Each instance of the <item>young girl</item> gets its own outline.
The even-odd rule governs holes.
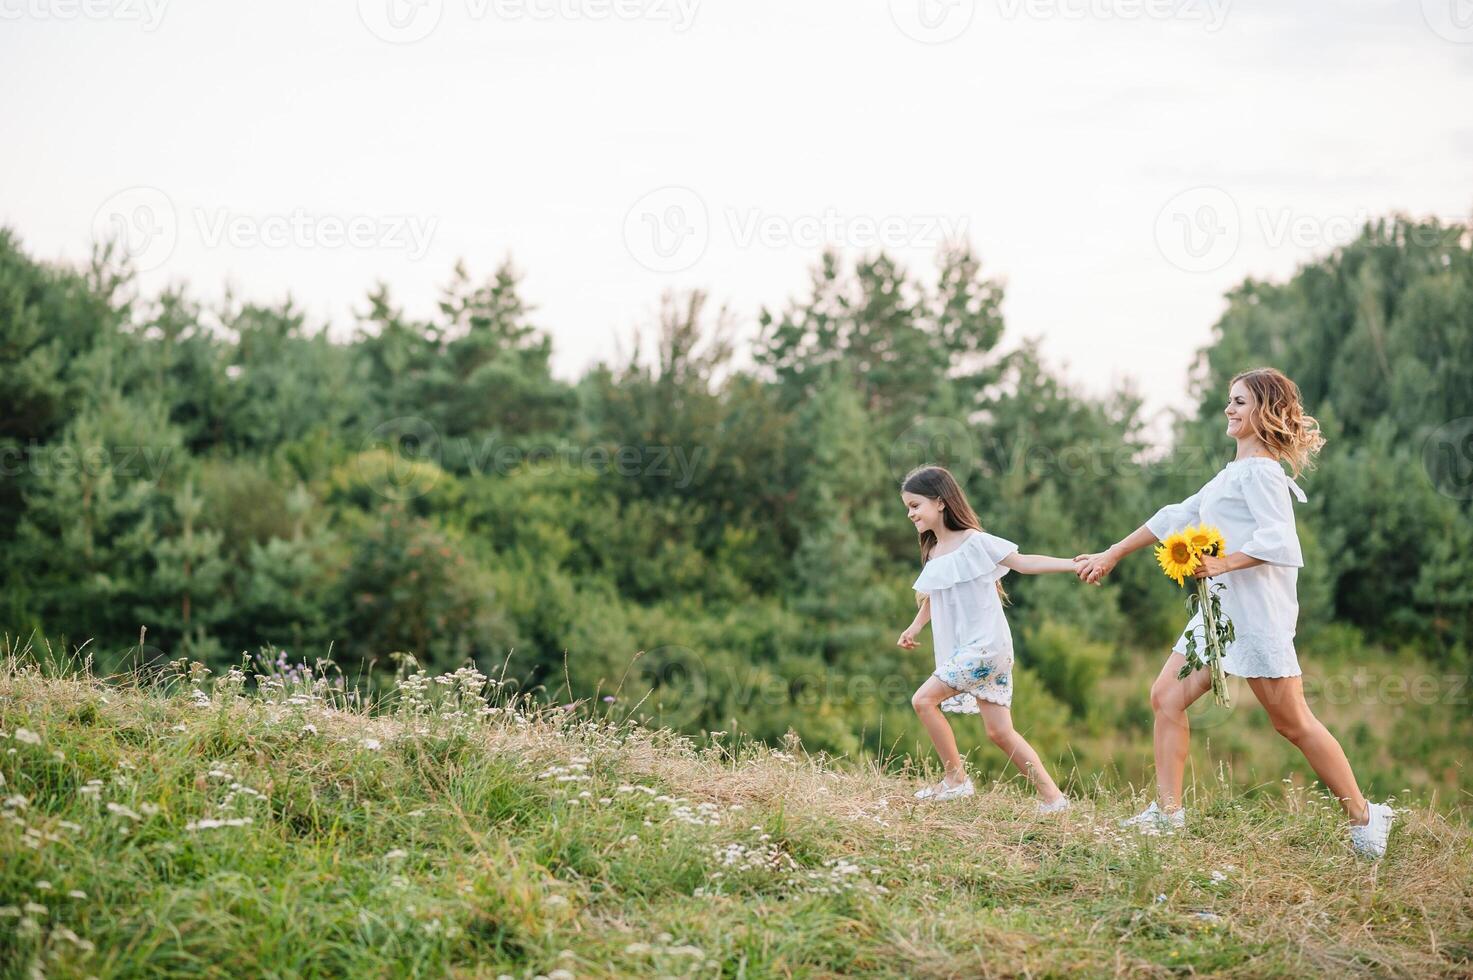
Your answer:
[[[919,613],[897,641],[900,648],[915,649],[919,630],[930,620],[937,668],[911,701],[945,765],[942,782],[915,793],[918,799],[945,800],[973,795],[973,783],[965,773],[953,733],[941,712],[982,713],[988,736],[1032,782],[1040,795],[1039,812],[1050,813],[1065,810],[1070,802],[1050,777],[1034,749],[1011,725],[1013,645],[1001,602],[1001,579],[1010,570],[1025,574],[1076,571],[1072,560],[1018,553],[1016,544],[983,531],[954,476],[942,466],[922,466],[909,473],[902,482],[901,495],[909,518],[919,533],[923,569],[913,585],[918,594]]]
[[[1297,568],[1303,565],[1290,496],[1304,502],[1305,494],[1281,469],[1286,461],[1297,476],[1324,444],[1315,419],[1303,412],[1299,389],[1289,378],[1273,368],[1258,368],[1233,377],[1225,409],[1227,435],[1237,442],[1236,458],[1186,501],[1161,508],[1138,530],[1102,553],[1079,556],[1081,580],[1097,583],[1124,555],[1153,544],[1188,525],[1206,522],[1222,529],[1228,555],[1205,558],[1195,577],[1211,577],[1222,584],[1222,608],[1234,625],[1236,639],[1224,650],[1223,671],[1244,678],[1280,734],[1296,745],[1349,815],[1351,844],[1361,854],[1376,859],[1384,854],[1393,814],[1389,805],[1366,802],[1340,744],[1311,711],[1304,698],[1301,671],[1293,642],[1297,616]],[[1200,613],[1189,621],[1151,689],[1158,800],[1124,824],[1149,833],[1171,832],[1185,826],[1186,812],[1180,802],[1190,733],[1186,709],[1210,688],[1209,670],[1201,669],[1179,680],[1189,631],[1201,637]]]

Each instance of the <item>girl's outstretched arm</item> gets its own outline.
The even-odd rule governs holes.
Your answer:
[[[1076,573],[1076,567],[1073,560],[1042,555],[1014,553],[1001,560],[1000,564],[1021,574]]]

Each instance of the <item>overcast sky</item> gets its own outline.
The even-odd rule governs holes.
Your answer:
[[[663,289],[701,287],[732,306],[749,334],[758,310],[801,294],[824,240],[856,255],[882,242],[909,266],[929,274],[938,242],[958,232],[971,240],[989,273],[1006,280],[1009,341],[1038,336],[1049,359],[1091,394],[1133,378],[1157,409],[1180,406],[1184,374],[1222,307],[1222,292],[1247,275],[1277,278],[1350,237],[1364,217],[1394,211],[1465,219],[1473,201],[1473,0],[1338,0],[1332,5],[1260,0],[373,0],[308,3],[303,0],[1,0],[0,216],[41,259],[83,259],[95,234],[122,229],[150,288],[183,279],[207,299],[225,287],[266,302],[289,294],[341,336],[375,280],[384,280],[411,313],[427,313],[457,258],[484,275],[509,254],[525,273],[524,294],[556,341],[558,374],[572,378],[651,318]]]

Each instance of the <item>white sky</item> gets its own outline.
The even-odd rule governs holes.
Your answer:
[[[509,254],[526,275],[523,292],[555,339],[558,374],[571,378],[651,319],[662,289],[702,287],[732,306],[749,332],[759,308],[804,293],[821,231],[858,254],[869,223],[896,223],[905,264],[928,273],[942,223],[964,227],[990,274],[1005,278],[1010,342],[1036,335],[1050,360],[1092,394],[1132,377],[1157,409],[1184,405],[1179,381],[1222,307],[1222,292],[1246,276],[1285,278],[1298,263],[1350,237],[1362,217],[1396,211],[1463,219],[1473,210],[1473,0],[1353,0],[1292,6],[1277,0],[374,0],[310,3],[303,0],[0,0],[0,216],[41,259],[83,259],[96,228],[128,221],[146,289],[183,279],[207,299],[231,283],[240,295],[268,302],[290,294],[340,336],[375,280],[385,280],[411,313],[427,313],[458,257],[480,276]],[[361,224],[356,245],[333,240],[336,224]]]

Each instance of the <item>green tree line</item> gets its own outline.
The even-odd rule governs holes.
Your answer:
[[[1238,285],[1189,377],[1145,382],[1187,386],[1201,410],[1181,420],[1167,455],[1148,442],[1139,394],[1128,388],[1089,398],[1004,328],[1002,285],[964,244],[942,249],[928,275],[907,270],[887,256],[822,255],[801,298],[761,312],[750,358],[737,357],[733,315],[699,292],[668,295],[631,350],[565,382],[551,373],[552,342],[520,295],[518,272],[508,263],[484,278],[455,267],[430,318],[408,317],[383,284],[368,294],[351,338],[335,342],[290,302],[201,304],[182,286],[143,296],[124,262],[104,247],[84,269],[35,260],[13,232],[0,230],[0,545],[5,552],[0,628],[90,650],[106,667],[126,664],[145,626],[149,652],[225,666],[249,652],[309,661],[330,655],[352,677],[393,669],[396,653],[443,671],[468,660],[554,697],[630,706],[692,731],[739,725],[765,739],[795,727],[810,744],[845,752],[881,744],[876,719],[903,709],[930,662],[893,646],[912,609],[918,547],[898,499],[898,479],[918,462],[941,462],[957,471],[986,526],[1034,551],[1068,555],[1101,547],[1200,485],[1232,454],[1219,414],[1233,372],[1267,362],[1295,377],[1330,439],[1298,515],[1306,551],[1300,632],[1410,648],[1433,663],[1464,666],[1473,625],[1473,251],[1468,228],[1391,217],[1282,282]],[[1143,560],[1122,564],[1106,588],[1083,588],[1063,575],[1009,582],[1018,652],[1056,707],[1082,716],[1124,650],[1164,649],[1182,622],[1180,596]]]

